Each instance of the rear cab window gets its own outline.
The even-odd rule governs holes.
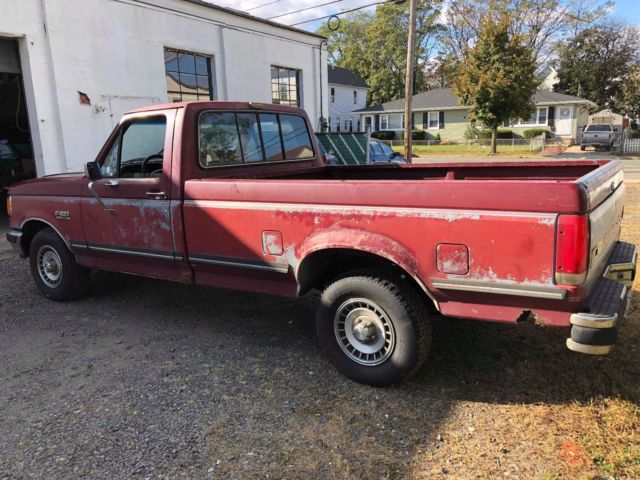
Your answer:
[[[198,126],[199,165],[204,168],[245,164],[253,164],[284,161],[307,160],[313,159],[315,155],[309,130],[305,120],[302,116],[291,114],[242,112],[204,111],[199,115]]]
[[[610,125],[594,125],[596,124],[587,126],[586,130],[584,131],[591,132],[609,132],[613,131],[613,127]]]

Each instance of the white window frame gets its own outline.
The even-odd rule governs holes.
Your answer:
[[[536,107],[536,123],[524,123],[520,120],[513,125],[519,127],[544,126],[548,126],[549,116],[549,106],[545,106],[541,107]],[[540,111],[542,110],[546,111],[546,120],[544,123],[540,123]]]
[[[427,123],[427,129],[430,130],[439,130],[440,128],[439,115],[439,111],[430,111],[428,112]],[[434,116],[436,125],[437,126],[433,127],[431,126],[432,116]]]
[[[390,114],[380,115],[380,130],[389,131],[400,131],[404,129],[405,122],[404,121],[404,114],[399,114],[395,113],[397,114]],[[389,119],[390,115],[400,115],[400,127],[398,128],[389,128]],[[386,122],[386,127],[383,127],[383,118]]]

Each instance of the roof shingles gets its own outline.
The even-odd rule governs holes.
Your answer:
[[[465,106],[458,103],[458,99],[453,93],[451,88],[441,88],[420,93],[412,97],[412,111],[427,110],[465,108]],[[587,100],[573,96],[555,92],[540,90],[535,94],[533,99],[535,104],[542,104],[565,103],[571,102],[576,103],[592,103]],[[397,111],[402,111],[404,107],[404,99],[398,99],[378,105],[368,107],[363,109],[357,110],[353,113],[372,112]]]
[[[344,85],[363,88],[368,88],[368,86],[364,80],[359,76],[353,72],[344,68],[328,65],[328,83],[331,84]]]

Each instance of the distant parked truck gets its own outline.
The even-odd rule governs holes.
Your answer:
[[[588,145],[597,148],[606,148],[608,151],[612,149],[616,136],[616,130],[612,125],[602,124],[593,124],[586,127],[583,133],[581,143],[581,150],[584,151]]]

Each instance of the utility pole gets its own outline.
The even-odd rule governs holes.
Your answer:
[[[416,0],[409,0],[409,25],[408,32],[407,55],[405,83],[404,121],[404,151],[405,157],[409,163],[412,163],[412,138],[411,136],[413,120],[412,107],[413,85],[414,79],[415,47],[416,11]]]

